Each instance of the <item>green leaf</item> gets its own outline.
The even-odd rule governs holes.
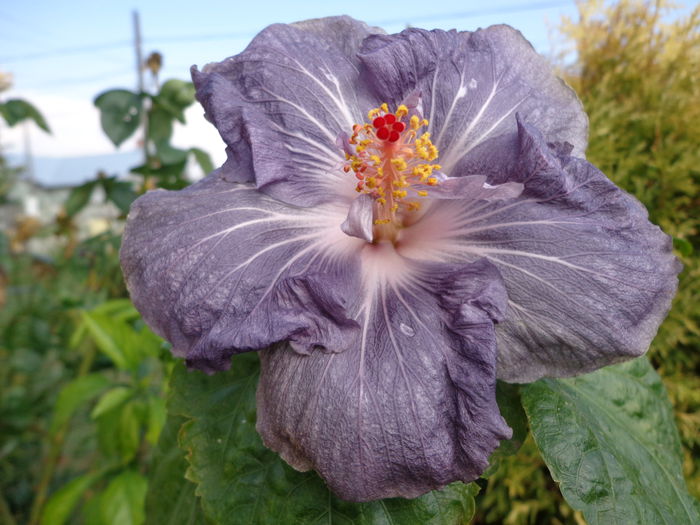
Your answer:
[[[194,155],[195,159],[201,168],[205,175],[214,170],[214,166],[208,153],[198,148],[193,147],[189,151]]]
[[[682,256],[689,257],[694,253],[694,248],[691,242],[687,240],[682,238],[678,238],[674,237],[673,240],[673,246]]]
[[[81,405],[93,399],[110,386],[111,381],[101,374],[97,373],[93,373],[78,378],[65,385],[61,390],[58,396],[53,415],[50,431],[54,433],[66,423],[68,422],[77,408]]]
[[[136,404],[132,402],[123,405],[121,409],[107,412],[96,418],[98,425],[98,436],[100,447],[104,455],[126,463],[135,457],[140,445],[141,418]]]
[[[144,356],[158,356],[163,341],[144,325],[140,324],[131,324],[133,309],[128,308],[120,312],[118,310],[113,314],[102,312],[98,308],[91,311],[82,311],[83,324],[87,327],[87,332],[94,341],[100,351],[112,360],[117,367],[123,370],[135,371],[143,362]]]
[[[95,99],[94,103],[101,112],[101,121],[102,129],[113,143],[117,147],[133,134],[140,125],[142,108],[142,98],[137,94],[127,90],[117,89],[107,91],[101,94]]]
[[[624,364],[608,367],[591,374],[564,380],[544,379],[522,388],[522,398],[534,438],[555,480],[559,482],[562,493],[572,507],[583,512],[589,524],[690,525],[700,523],[700,514],[693,499],[688,493],[682,473],[682,459],[679,439],[667,393],[659,377],[646,359],[642,358]]]
[[[113,323],[108,317],[92,312],[82,311],[81,313],[83,322],[98,348],[101,351],[111,359],[117,367],[123,370],[128,369],[128,361],[124,351],[115,340]]]
[[[161,142],[168,142],[172,136],[173,130],[173,116],[161,106],[156,103],[154,103],[148,114],[148,138],[157,144]]]
[[[183,176],[186,166],[186,158],[181,162],[170,164],[166,164],[155,166],[145,164],[132,168],[131,171],[142,175],[156,177],[158,180],[158,187],[165,189],[181,189],[190,184]]]
[[[84,524],[89,525],[104,525],[101,514],[101,502],[102,492],[90,494],[91,496],[81,507],[80,514]]]
[[[83,323],[78,323],[75,329],[71,335],[67,346],[71,349],[77,349],[83,340],[87,330]]]
[[[235,357],[230,371],[208,376],[200,372],[187,372],[180,362],[174,371],[171,381],[170,412],[189,418],[180,432],[180,445],[186,450],[189,463],[188,478],[198,483],[197,494],[208,517],[218,524],[226,525],[249,524],[263,525],[294,524],[369,525],[391,523],[405,525],[420,525],[468,523],[474,513],[474,496],[478,489],[474,484],[455,483],[443,489],[412,500],[396,498],[359,504],[342,501],[331,493],[314,472],[300,473],[288,466],[273,452],[264,447],[255,429],[255,391],[259,368],[256,354],[243,354]]]
[[[95,419],[103,414],[119,407],[134,395],[134,389],[129,387],[122,386],[118,386],[109,390],[103,394],[92,411],[91,414],[91,418]]]
[[[107,316],[122,321],[127,321],[134,320],[139,318],[139,314],[130,299],[123,298],[125,299],[112,299],[99,304],[92,311],[92,312]]]
[[[83,475],[72,480],[55,492],[48,500],[42,514],[41,525],[63,525],[68,520],[81,497],[104,473],[102,472],[96,472]]]
[[[173,147],[167,140],[156,142],[156,152],[161,162],[165,165],[174,164],[184,162],[186,162],[188,152],[189,151]]]
[[[85,207],[88,203],[96,184],[96,181],[91,181],[73,188],[70,192],[65,204],[65,208],[66,212],[69,216],[73,216]]]
[[[517,452],[527,437],[528,429],[527,417],[523,407],[520,392],[520,386],[499,381],[497,383],[496,394],[499,410],[513,432],[511,439],[502,441],[499,450],[502,450],[504,454],[511,455]]]
[[[205,523],[199,500],[195,494],[196,485],[185,478],[185,473],[188,465],[185,459],[185,453],[177,446],[177,436],[182,424],[187,420],[180,416],[169,416],[161,434],[152,462],[153,467],[149,477],[149,487],[146,499],[146,516],[148,525],[170,525],[174,523],[185,525],[201,525]]]
[[[101,180],[105,192],[106,198],[113,203],[124,213],[128,212],[132,202],[134,201],[137,196],[130,182],[116,180],[116,177],[110,177]]]
[[[528,427],[526,414],[522,406],[519,386],[498,381],[496,391],[497,400],[500,412],[513,432],[511,439],[501,441],[499,447],[494,451],[489,459],[489,467],[481,477],[487,478],[491,476],[498,467],[499,462],[506,457],[516,454],[527,437]]]
[[[163,398],[150,396],[147,403],[148,411],[146,439],[151,444],[155,445],[166,422],[167,416],[165,401]]]
[[[184,113],[184,109],[193,103],[195,99],[195,89],[193,83],[175,79],[170,79],[163,84],[159,93],[153,99],[173,116],[172,117],[177,118],[180,122],[185,123]]]
[[[120,416],[118,431],[120,434],[122,449],[122,456],[125,462],[134,457],[139,449],[141,442],[141,428],[145,418],[140,403],[133,401],[122,406],[121,410],[117,412]]]
[[[105,525],[140,525],[145,522],[144,507],[145,496],[148,486],[147,480],[138,472],[128,469],[120,474],[111,481],[100,498],[102,521]]]
[[[34,121],[40,128],[49,133],[51,132],[46,121],[40,112],[33,105],[26,101],[21,99],[10,99],[0,105],[0,113],[6,121],[10,128],[22,121],[29,119]]]

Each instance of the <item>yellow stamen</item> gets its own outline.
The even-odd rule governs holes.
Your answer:
[[[371,123],[355,124],[348,142],[354,146],[354,153],[346,153],[343,171],[352,172],[359,181],[355,188],[357,192],[371,195],[376,202],[374,224],[380,226],[392,224],[394,226],[375,229],[375,240],[395,240],[397,229],[403,227],[404,214],[420,209],[421,203],[414,200],[407,201],[409,190],[416,197],[428,197],[428,187],[437,185],[440,181],[433,174],[441,166],[431,163],[438,158],[438,148],[432,143],[429,131],[418,131],[429,123],[415,114],[407,121],[401,120],[409,114],[407,105],[399,105],[392,114],[387,104],[383,103],[379,107],[369,110],[367,115]]]
[[[405,160],[401,157],[399,157],[391,159],[391,164],[399,171],[403,171],[407,169],[407,164]]]

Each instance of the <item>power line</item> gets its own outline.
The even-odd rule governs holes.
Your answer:
[[[30,21],[23,18],[18,19],[15,14],[9,14],[5,11],[0,11],[0,22],[8,22],[12,25],[8,28],[7,27],[3,28],[3,32],[7,33],[8,29],[12,31],[13,30],[19,31],[24,39],[28,38],[36,42],[40,40],[43,46],[59,37],[53,28],[47,28],[43,26],[37,31],[35,20]],[[25,27],[23,29],[17,27],[17,25]]]
[[[151,43],[185,42],[219,40],[226,39],[248,39],[258,33],[256,32],[227,32],[229,33],[197,34],[193,35],[169,36],[145,38],[144,42]]]
[[[532,11],[571,5],[571,1],[545,1],[526,4],[504,6],[447,13],[432,14],[426,16],[397,18],[369,21],[369,25],[386,26],[399,24],[428,22],[436,20],[458,19],[499,14]],[[0,56],[0,62],[6,63],[20,61],[43,59],[62,55],[79,54],[121,48],[132,47],[132,42],[128,40],[120,40],[111,42],[58,49],[41,52],[10,56]],[[248,39],[257,33],[248,31],[246,32],[238,32],[216,33],[152,37],[143,40],[150,45],[172,42],[188,42],[207,41],[227,39]]]
[[[124,78],[128,75],[132,77],[134,68],[130,67],[126,69],[117,69],[88,76],[76,77],[69,77],[54,79],[51,80],[50,84],[51,88],[81,84],[86,84],[98,82],[106,83],[111,80]],[[22,89],[33,89],[46,88],[47,84],[45,81],[40,84],[34,85],[31,84],[27,85],[21,84]]]
[[[124,47],[130,47],[132,43],[128,40],[122,40],[105,43],[88,45],[58,49],[42,52],[10,56],[0,56],[0,61],[5,63],[28,60],[47,58],[55,56],[75,54],[88,53]]]
[[[436,20],[458,19],[497,14],[525,12],[571,5],[571,1],[557,0],[559,1],[546,1],[517,5],[503,6],[485,9],[479,9],[430,15],[417,17],[401,18],[368,21],[368,25],[381,26],[389,26],[399,24],[428,22]],[[150,37],[143,41],[150,43],[206,41],[224,39],[240,39],[253,37],[258,32],[229,32],[227,33],[214,33],[173,36]]]
[[[389,19],[367,22],[371,25],[382,26],[386,25],[405,24],[408,22],[428,22],[437,20],[456,19],[461,19],[473,17],[507,13],[514,13],[532,11],[550,8],[567,6],[572,4],[572,1],[560,1],[532,2],[525,4],[505,6],[498,6],[490,8],[439,14],[434,14],[411,19],[401,18]]]

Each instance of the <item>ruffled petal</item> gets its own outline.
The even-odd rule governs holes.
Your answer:
[[[610,364],[638,356],[645,352],[667,312],[676,289],[680,264],[671,252],[671,239],[648,220],[646,210],[638,201],[618,188],[589,162],[566,154],[571,149],[564,145],[547,145],[539,131],[520,121],[518,159],[511,171],[504,171],[494,183],[519,182],[525,186],[521,196],[512,200],[468,205],[452,201],[440,203],[439,214],[424,221],[453,225],[441,241],[445,258],[486,258],[498,267],[506,283],[509,300],[507,319],[498,326],[498,374],[501,379],[516,382],[530,382],[544,376],[562,377],[585,373]]]
[[[372,242],[373,238],[373,210],[374,200],[369,194],[363,194],[354,199],[350,206],[347,218],[341,225],[341,230],[348,235],[362,239],[368,242]]]
[[[464,165],[476,160],[485,165],[489,159],[499,161],[513,149],[493,148],[479,149],[480,145],[499,137],[516,138],[515,112],[521,113],[527,121],[541,129],[548,141],[568,142],[574,145],[574,155],[584,156],[587,139],[587,118],[574,92],[552,73],[551,67],[515,29],[503,24],[474,32],[408,29],[397,35],[371,35],[364,41],[360,56],[368,71],[366,82],[371,83],[382,99],[397,103],[410,93],[420,91],[433,142],[440,151],[440,163],[450,176],[485,172],[465,170]]]
[[[511,433],[499,414],[495,398],[495,366],[496,354],[494,322],[502,318],[506,305],[505,289],[496,268],[485,260],[467,265],[423,264],[409,284],[396,286],[386,282],[374,288],[371,296],[360,301],[357,320],[363,329],[355,348],[336,354],[317,352],[302,356],[281,345],[261,352],[262,373],[258,389],[258,429],[266,445],[280,453],[286,461],[299,470],[315,469],[341,498],[359,501],[399,496],[414,497],[457,480],[472,481],[482,473],[497,442]]]
[[[348,17],[332,17],[286,25],[272,25],[259,33],[244,52],[219,63],[206,65],[201,72],[194,67],[192,71],[198,99],[205,108],[207,118],[216,126],[227,145],[228,163],[236,181],[254,181],[259,189],[284,202],[305,206],[352,194],[352,182],[340,169],[344,160],[343,151],[335,144],[339,134],[350,132],[354,123],[362,122],[364,111],[371,106],[365,90],[357,83],[359,63],[355,55],[363,38],[374,31],[364,24]]]
[[[506,182],[501,184],[493,185],[487,182],[487,176],[483,175],[469,175],[462,177],[449,177],[445,176],[441,173],[433,173],[440,183],[437,186],[429,187],[429,193],[431,198],[440,199],[467,199],[470,201],[484,201],[513,199],[521,194],[523,190],[523,184],[518,182]]]
[[[320,347],[339,351],[352,344],[360,326],[344,312],[353,306],[347,300],[349,292],[358,289],[359,265],[345,239],[353,241],[339,230],[343,215],[319,208],[306,210],[291,207],[267,197],[248,184],[229,183],[215,172],[201,182],[179,192],[158,190],[147,193],[135,202],[129,215],[121,251],[122,267],[133,302],[153,329],[172,343],[174,353],[187,358],[188,365],[210,372],[227,368],[231,354],[261,348],[279,341],[290,341],[297,351],[305,353]]]

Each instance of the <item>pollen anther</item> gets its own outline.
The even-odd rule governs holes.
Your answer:
[[[415,201],[407,201],[409,194],[420,197],[427,197],[428,187],[437,185],[439,181],[432,173],[441,169],[439,165],[431,163],[438,158],[438,149],[431,141],[429,132],[417,133],[421,128],[427,125],[428,121],[414,114],[407,121],[402,120],[410,114],[408,107],[400,104],[394,113],[389,112],[388,104],[384,103],[377,108],[371,109],[367,115],[371,123],[355,124],[352,129],[353,133],[348,141],[354,148],[354,154],[346,153],[346,163],[342,166],[345,172],[353,171],[358,181],[355,190],[360,193],[367,193],[374,197],[376,205],[374,209],[374,225],[381,226],[393,224],[400,227],[402,214],[420,209],[420,203]],[[381,237],[381,232],[391,231],[382,228],[377,238]]]

